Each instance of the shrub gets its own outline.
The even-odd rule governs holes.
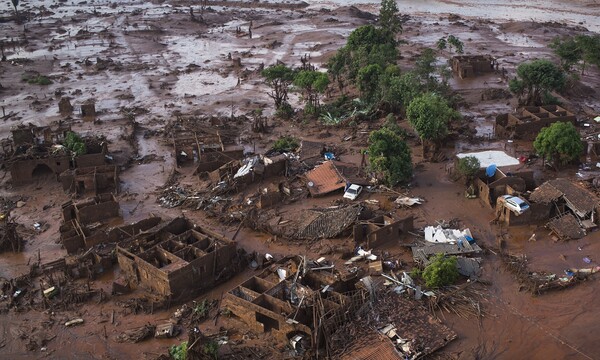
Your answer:
[[[443,254],[438,254],[433,257],[431,261],[424,270],[422,276],[426,283],[426,286],[430,288],[437,288],[449,285],[455,282],[459,277],[459,273],[457,267],[457,260],[454,256],[446,258]]]
[[[299,143],[297,139],[293,137],[287,136],[285,136],[280,138],[275,142],[273,146],[273,150],[279,152],[288,152],[296,150],[299,146]]]
[[[422,275],[423,271],[417,267],[413,267],[415,268],[412,268],[409,274],[410,277],[414,279],[416,279],[422,277]]]
[[[201,318],[203,318],[207,316],[209,312],[211,307],[210,304],[207,299],[203,299],[202,301],[195,306],[193,310],[194,314],[200,317]]]
[[[77,156],[83,155],[87,153],[86,145],[83,141],[76,133],[72,132],[68,132],[64,142],[65,147],[71,151]]]
[[[26,74],[22,74],[22,81],[24,81],[30,84],[44,85],[48,85],[52,84],[52,82],[48,77],[41,75],[36,75],[30,76]]]
[[[277,109],[275,115],[276,113],[276,116],[282,119],[287,120],[291,118],[294,114],[294,110],[292,106],[286,101],[285,101],[281,103],[281,105]]]
[[[209,359],[214,359],[214,360],[218,359],[218,355],[219,345],[216,341],[210,341],[203,345],[203,352],[205,356]]]
[[[187,356],[187,341],[183,341],[180,345],[174,345],[169,348],[169,354],[173,360],[186,360]]]

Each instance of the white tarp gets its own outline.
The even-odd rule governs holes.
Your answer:
[[[377,256],[372,254],[371,251],[372,250],[366,251],[361,248],[359,248],[357,252],[357,256],[352,257],[352,258],[345,262],[346,265],[350,265],[354,262],[365,259],[372,261],[373,261],[377,260]]]
[[[490,150],[486,151],[467,153],[463,153],[455,155],[459,158],[463,158],[468,156],[472,156],[478,159],[480,163],[480,168],[486,168],[494,163],[498,167],[517,165],[519,165],[519,161],[515,158],[510,156],[503,151],[495,150]]]
[[[240,168],[238,170],[234,176],[234,178],[236,178],[244,176],[248,174],[254,167],[258,162],[258,157],[251,157],[253,158],[246,159],[244,160],[245,164]]]
[[[453,244],[462,241],[467,241],[466,236],[472,238],[471,232],[468,228],[464,230],[450,229],[444,229],[440,226],[435,227],[433,226],[428,226],[424,228],[425,236],[425,240],[429,242],[438,243],[449,243]]]

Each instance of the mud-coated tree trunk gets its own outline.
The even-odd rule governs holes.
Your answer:
[[[14,7],[15,12],[15,16],[18,23],[19,20],[19,15],[18,8],[19,0],[11,0],[12,3]]]

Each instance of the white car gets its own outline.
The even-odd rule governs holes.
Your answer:
[[[343,198],[354,200],[359,196],[363,189],[363,187],[359,185],[353,184],[348,187],[348,188],[345,192]]]
[[[516,214],[519,215],[523,213],[527,210],[529,209],[529,204],[524,200],[519,197],[517,197],[509,195],[505,195],[501,196],[501,201],[503,201],[505,207],[512,211]]]

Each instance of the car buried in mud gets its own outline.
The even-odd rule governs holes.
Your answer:
[[[503,205],[503,206],[507,208],[515,213],[515,215],[520,215],[529,209],[529,204],[524,200],[519,197],[514,196],[510,195],[503,195],[498,199]]]
[[[351,184],[346,190],[343,197],[346,199],[353,200],[357,199],[361,192],[362,192],[363,188],[362,186],[354,184]]]

